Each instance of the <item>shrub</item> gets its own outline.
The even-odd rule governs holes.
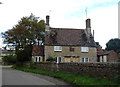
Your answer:
[[[115,82],[120,83],[120,75],[117,75],[115,78]]]
[[[17,59],[18,62],[22,62],[31,61],[32,53],[32,46],[30,45],[26,45],[28,46],[25,46],[24,50],[18,50],[16,51]]]
[[[11,54],[9,55],[3,56],[2,61],[3,59],[4,64],[15,64],[16,62],[16,55]]]
[[[57,60],[53,57],[51,56],[50,55],[46,61],[49,61],[52,62]]]

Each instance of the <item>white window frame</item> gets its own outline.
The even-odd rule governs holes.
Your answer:
[[[103,62],[107,62],[107,56],[105,54],[103,57]]]
[[[100,62],[103,62],[103,58],[104,57],[100,56]]]
[[[39,56],[35,56],[34,61],[35,62],[40,62],[41,61],[41,57]]]
[[[89,58],[85,58],[81,58],[81,62],[85,62],[88,63],[89,62]],[[87,59],[87,61],[85,60]]]
[[[62,51],[62,46],[54,46],[54,51]]]
[[[81,47],[81,52],[89,52],[89,47]]]

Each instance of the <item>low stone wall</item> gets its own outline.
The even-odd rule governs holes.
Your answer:
[[[85,75],[91,76],[94,77],[98,77],[102,78],[113,79],[118,75],[120,75],[120,63],[58,63],[60,64],[52,63],[37,63],[36,66],[36,68],[45,70],[55,72],[59,71],[62,72],[71,72],[76,74]]]

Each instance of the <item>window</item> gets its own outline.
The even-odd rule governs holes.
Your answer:
[[[107,62],[107,56],[105,54],[104,56],[100,56],[100,62]]]
[[[81,47],[81,52],[89,52],[89,48],[87,47]]]
[[[69,48],[70,52],[74,52],[74,48],[72,47]]]
[[[39,56],[39,60],[40,62],[40,58]]]
[[[89,62],[89,58],[81,58],[81,62]]]
[[[40,62],[40,57],[38,56],[36,56],[34,62]]]
[[[81,62],[84,62],[84,58],[81,58]]]
[[[35,62],[37,62],[37,57],[35,57]]]
[[[54,46],[54,51],[62,51],[62,47],[60,46]]]
[[[85,62],[89,62],[89,58],[85,58]]]

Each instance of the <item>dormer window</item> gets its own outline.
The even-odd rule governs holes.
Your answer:
[[[89,48],[87,47],[81,47],[81,52],[89,52]]]
[[[60,46],[54,46],[54,51],[62,51],[62,47]]]

